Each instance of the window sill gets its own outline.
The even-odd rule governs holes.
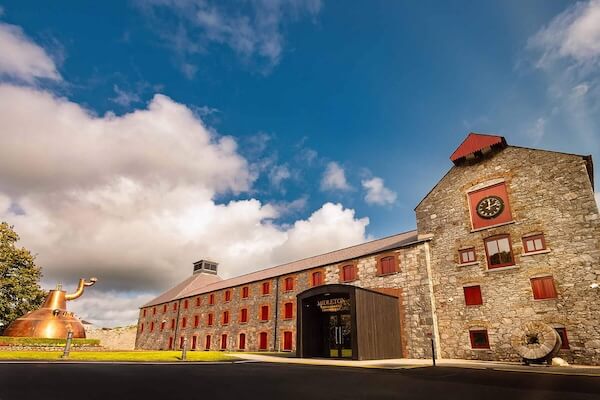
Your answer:
[[[533,301],[538,302],[542,302],[557,301],[558,299],[558,295],[557,297],[541,298],[537,299],[533,298]]]
[[[383,274],[377,274],[378,277],[384,277],[396,274],[400,272],[401,271],[396,271],[392,272]]]
[[[517,265],[512,265],[510,266],[501,267],[493,268],[489,268],[484,271],[486,272],[497,272],[510,270],[517,269],[520,267]]]
[[[476,351],[491,351],[491,348],[471,348],[471,350]]]
[[[542,254],[546,254],[551,252],[551,249],[545,249],[543,250],[536,251],[530,252],[525,252],[521,254],[521,257],[537,255]]]
[[[464,267],[476,265],[479,265],[479,261],[473,261],[472,262],[464,263],[460,263],[454,265],[457,267]]]
[[[516,222],[514,220],[510,220],[512,221],[509,221],[493,225],[491,225],[479,228],[473,229],[470,231],[471,233],[478,232],[489,229],[506,225],[513,224]]]
[[[263,323],[267,323],[270,321],[268,320],[261,320],[258,322]]]

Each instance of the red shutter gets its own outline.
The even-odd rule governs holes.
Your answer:
[[[262,350],[266,350],[267,348],[267,333],[265,332],[261,332],[259,336],[259,349]]]
[[[285,332],[284,333],[284,340],[283,349],[286,350],[291,351],[292,349],[292,332],[288,331],[287,331]]]
[[[480,286],[472,286],[468,287],[464,287],[465,304],[469,306],[474,305],[479,305],[483,304]]]
[[[212,305],[214,304],[214,294],[210,294],[209,299],[209,304]]]
[[[146,317],[147,310],[145,308],[143,311],[143,317]]]
[[[195,316],[194,317],[194,326],[196,329],[199,325],[199,316],[197,315]]]
[[[197,336],[192,336],[192,350],[196,350],[197,346]]]
[[[267,321],[269,318],[269,307],[265,305],[261,307],[261,320],[263,321]]]
[[[182,319],[182,328],[185,328],[187,323],[187,320],[184,316]]]
[[[242,323],[248,322],[247,321],[248,317],[247,308],[246,310],[245,308],[241,310],[241,318],[240,318]]]
[[[171,322],[171,329],[174,329],[175,327],[175,319],[172,319]]]
[[[285,279],[285,290],[287,291],[289,291],[293,290],[293,278],[291,277],[289,277]]]
[[[196,299],[196,306],[200,306],[201,304],[201,299],[202,298],[198,297]]]
[[[293,316],[293,303],[286,303],[285,305],[285,309],[284,318],[287,319],[291,319]]]
[[[211,346],[211,336],[209,335],[207,335],[206,338],[205,348],[206,350],[210,350]]]
[[[211,313],[209,314],[208,315],[208,325],[211,326],[213,325],[213,314]]]
[[[153,332],[154,328],[154,322],[151,322],[150,328],[150,332]]]
[[[534,299],[543,299],[556,298],[557,296],[556,289],[555,289],[553,277],[549,276],[545,276],[547,277],[531,278],[531,283]]]
[[[140,333],[143,333],[144,329],[144,326],[143,322],[140,326]]]
[[[189,303],[190,302],[186,299],[184,302],[184,309],[188,309]]]
[[[381,258],[379,261],[379,267],[380,273],[381,275],[390,274],[397,271],[396,270],[395,261],[395,257],[393,256],[388,256]]]
[[[242,332],[239,336],[239,348],[240,350],[244,350],[245,348],[246,335],[243,333]]]
[[[227,348],[227,334],[222,334],[221,341],[221,349],[224,350]]]
[[[265,295],[269,294],[270,292],[270,283],[268,282],[264,282],[262,285],[262,294]]]
[[[245,298],[249,297],[249,288],[247,286],[242,288],[242,297]]]
[[[229,322],[229,313],[228,311],[224,311],[223,316],[223,324],[228,324]]]
[[[321,271],[317,271],[312,273],[312,286],[317,286],[322,284],[323,282],[322,273]]]
[[[157,314],[156,313],[156,307],[153,307],[153,315]]]

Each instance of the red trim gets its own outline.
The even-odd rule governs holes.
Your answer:
[[[211,346],[211,335],[207,335],[205,341],[205,348],[206,350],[210,350]]]
[[[357,267],[356,263],[350,263],[352,264],[347,264],[340,266],[340,281],[343,282],[349,282],[353,281],[357,279]]]
[[[489,339],[487,330],[471,330],[469,331],[471,346],[471,348],[476,349],[489,349],[490,347],[489,343]],[[477,335],[480,338],[484,338],[484,343],[477,343],[475,339]]]
[[[197,328],[199,326],[199,322],[200,318],[199,315],[195,315],[194,318],[194,328]]]
[[[292,277],[286,277],[284,283],[285,281],[285,291],[288,292],[293,290],[294,288],[294,278]]]
[[[192,336],[192,343],[191,348],[192,350],[196,350],[197,348],[197,336]]]
[[[211,293],[209,296],[209,302],[208,300],[209,305],[214,305],[215,303],[215,298],[214,294]]]
[[[226,290],[224,294],[224,301],[227,302],[231,301],[231,290]]]
[[[288,302],[284,304],[284,319],[292,319],[293,317],[293,312],[294,306],[293,302]]]
[[[459,264],[466,264],[472,262],[477,261],[477,255],[474,247],[470,247],[472,248],[468,248],[459,250]],[[470,257],[467,256],[468,261],[463,260],[463,254],[465,254],[466,253],[473,253],[473,259],[469,260]]]
[[[474,133],[469,133],[465,139],[452,154],[450,158],[455,164],[461,159],[489,147],[496,145],[506,145],[505,137],[494,135],[489,135]]]
[[[270,309],[269,305],[262,305],[260,308],[260,313],[259,315],[260,321],[268,321],[269,319]]]
[[[248,309],[246,308],[244,308],[240,310],[240,323],[247,323],[248,321]]]
[[[388,275],[396,273],[400,271],[398,255],[397,253],[390,253],[386,254],[383,254],[377,257],[376,256],[377,266],[377,276],[383,276]]]
[[[268,333],[266,332],[260,332],[259,335],[259,350],[267,350],[268,346]]]
[[[207,317],[207,324],[208,326],[212,326],[214,322],[214,318],[212,313],[209,313]]]
[[[220,345],[221,350],[226,350],[227,348],[227,334],[222,334],[221,337],[221,347]]]
[[[284,332],[283,345],[283,350],[286,351],[291,351],[293,346],[292,342],[293,338],[293,335],[291,331],[286,331]]]
[[[479,285],[475,286],[471,286],[463,287],[465,300],[465,304],[468,306],[482,305],[483,303],[481,291],[481,287]]]
[[[271,294],[270,293],[270,281],[267,281],[262,283],[262,294],[265,295]]]
[[[544,234],[538,234],[536,235],[528,236],[522,238],[523,246],[523,252],[526,253],[530,253],[538,251],[546,250],[546,244]],[[538,240],[536,239],[541,239],[542,248],[535,248],[535,240]],[[532,242],[533,246],[534,246],[534,250],[528,250],[527,242]]]
[[[241,333],[239,334],[238,349],[241,350],[245,350],[246,348],[246,335],[245,333]]]
[[[538,300],[545,299],[549,299],[556,298],[557,294],[555,286],[553,276],[545,276],[541,277],[531,278],[530,280],[534,299]]]

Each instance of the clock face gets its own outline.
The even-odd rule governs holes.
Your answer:
[[[482,199],[477,205],[476,211],[478,215],[482,218],[487,219],[491,219],[496,217],[501,214],[504,208],[504,202],[500,197],[496,196],[489,196]]]

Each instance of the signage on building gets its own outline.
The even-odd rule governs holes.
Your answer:
[[[334,312],[346,310],[350,310],[350,303],[349,299],[345,298],[333,298],[331,299],[327,299],[321,300],[317,302],[318,307],[320,308],[322,312]]]

